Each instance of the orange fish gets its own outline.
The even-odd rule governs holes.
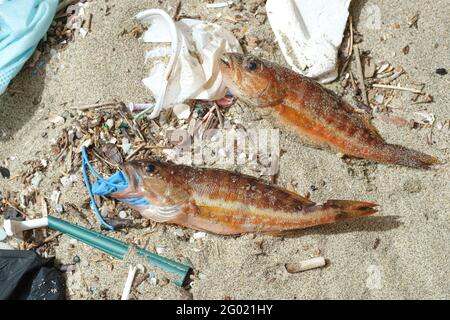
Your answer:
[[[266,184],[256,178],[218,169],[197,168],[154,161],[132,161],[121,165],[129,186],[124,190],[110,194],[112,197],[127,203],[142,198],[146,201],[130,206],[145,217],[158,222],[166,222],[213,233],[227,235],[247,233],[262,233],[277,234],[292,230],[300,229],[368,215],[375,213],[377,204],[366,202],[339,200],[330,200],[322,204],[317,204],[306,198],[282,188]]]
[[[384,163],[397,164],[417,168],[427,168],[432,165],[440,163],[435,157],[398,145],[388,144],[380,135],[366,117],[354,111],[353,107],[313,80],[281,66],[255,57],[236,53],[226,53],[220,60],[219,64],[225,83],[232,93],[252,106],[268,110],[278,123],[295,133],[305,141],[319,147],[324,147],[346,155]]]

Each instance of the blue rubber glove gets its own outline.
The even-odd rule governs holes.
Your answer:
[[[47,31],[54,17],[59,0],[0,0],[0,94],[4,93],[11,79],[16,76],[27,60],[31,57],[39,42],[43,37]]]

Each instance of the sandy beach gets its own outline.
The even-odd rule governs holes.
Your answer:
[[[450,75],[437,75],[436,68],[450,69],[450,8],[445,0],[404,1],[370,0],[352,0],[350,11],[354,25],[364,39],[359,45],[362,51],[370,50],[370,56],[378,66],[385,60],[394,66],[401,66],[406,72],[396,82],[407,88],[418,83],[425,83],[424,91],[433,96],[433,103],[413,104],[410,92],[398,92],[388,104],[394,115],[409,119],[418,111],[434,115],[435,125],[416,128],[400,127],[382,120],[380,114],[374,112],[372,122],[388,142],[398,144],[436,156],[444,162],[427,171],[354,159],[349,160],[327,151],[306,147],[295,137],[282,130],[280,138],[281,148],[280,171],[274,183],[283,187],[293,185],[299,194],[310,192],[312,201],[321,202],[330,199],[350,199],[380,203],[379,213],[366,218],[302,230],[287,236],[256,235],[224,236],[208,234],[202,239],[193,239],[194,231],[171,225],[129,229],[125,232],[107,232],[111,236],[135,244],[170,258],[194,266],[195,274],[191,287],[182,289],[163,280],[155,268],[157,283],[145,281],[130,295],[135,299],[450,299]],[[39,187],[39,193],[49,199],[56,188],[61,190],[60,203],[72,203],[80,207],[87,196],[80,169],[75,174],[78,180],[70,187],[61,186],[60,179],[66,172],[52,160],[51,146],[59,136],[63,127],[71,125],[80,115],[73,107],[115,100],[126,102],[151,102],[151,93],[142,83],[153,63],[145,60],[145,53],[151,46],[122,30],[131,30],[136,23],[132,18],[140,11],[151,7],[174,11],[177,1],[126,0],[122,1],[93,0],[87,3],[86,14],[92,14],[91,31],[84,38],[77,34],[67,47],[46,58],[46,64],[39,68],[24,68],[0,99],[0,165],[10,169],[11,179],[0,178],[0,199],[8,193],[21,192],[25,186],[13,177],[26,169],[25,161],[48,159],[49,166]],[[81,260],[72,274],[67,273],[67,299],[119,299],[128,273],[128,263],[100,255],[97,251],[62,234],[54,248],[56,259],[61,264],[70,263],[76,254]],[[182,0],[180,10],[183,16],[199,16],[202,20],[213,21],[237,33],[246,25],[246,38],[255,37],[262,40],[258,48],[242,45],[246,52],[286,65],[267,20],[251,11],[256,5],[256,12],[264,12],[264,7],[257,8],[262,1],[244,1],[239,14],[249,18],[233,25],[224,18],[238,14],[235,8],[208,9],[204,0]],[[225,120],[238,121],[246,128],[273,128],[273,124],[263,117],[259,117],[245,104],[237,103],[224,113]],[[284,264],[303,260],[321,255],[328,260],[327,267],[294,274],[288,273]],[[345,90],[338,80],[326,86],[354,105],[351,90]],[[86,226],[86,222],[67,212],[58,213],[51,207],[49,213],[75,223]],[[375,27],[367,22],[367,11],[379,8],[381,24]],[[62,126],[50,124],[49,115],[59,115],[67,119]],[[40,216],[39,205],[23,209],[31,218]],[[408,21],[415,13],[419,13],[417,28],[408,26]],[[85,209],[84,214],[100,229],[93,212]],[[247,167],[234,167],[240,172],[253,174]],[[8,243],[18,247],[21,241],[8,239]],[[176,236],[180,228],[186,237]],[[404,47],[408,45],[410,50],[405,55]]]

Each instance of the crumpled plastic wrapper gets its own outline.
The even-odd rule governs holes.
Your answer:
[[[185,19],[175,22],[162,10],[150,9],[140,13],[135,17],[142,23],[149,26],[142,36],[144,42],[151,43],[170,43],[171,47],[159,47],[146,53],[146,58],[156,58],[170,55],[169,63],[158,63],[152,68],[148,77],[143,79],[143,83],[149,88],[157,101],[150,118],[158,117],[161,108],[166,108],[189,99],[215,100],[223,97],[227,91],[222,82],[222,78],[216,62],[224,52],[242,52],[240,44],[231,32],[218,25],[194,19]]]

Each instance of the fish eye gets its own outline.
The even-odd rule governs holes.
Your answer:
[[[246,68],[251,71],[255,71],[256,70],[258,65],[256,64],[258,63],[252,60],[248,61],[246,64]]]
[[[151,173],[155,171],[155,166],[152,164],[148,164],[146,167],[146,172]]]

